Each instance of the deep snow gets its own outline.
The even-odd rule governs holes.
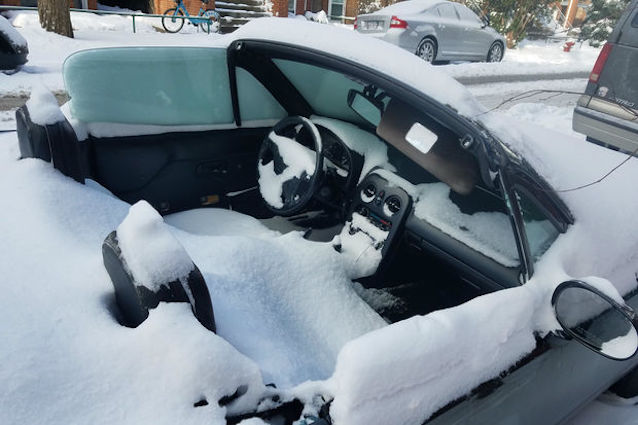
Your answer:
[[[396,382],[415,382],[421,398],[415,407],[421,416],[465,390],[456,377],[436,375],[453,359],[459,370],[473,370],[466,357],[445,358],[433,351],[445,347],[445,335],[435,334],[441,322],[455,330],[485,310],[483,304],[521,306],[503,310],[502,326],[488,329],[487,340],[498,334],[505,343],[483,348],[497,357],[492,368],[481,368],[475,379],[486,378],[530,349],[530,331],[555,328],[546,300],[552,284],[573,276],[603,275],[624,292],[633,287],[636,255],[627,257],[626,252],[638,252],[635,241],[625,228],[634,228],[638,219],[635,202],[628,195],[638,174],[635,159],[603,183],[589,190],[564,195],[579,220],[553,247],[537,269],[537,276],[550,284],[533,284],[478,299],[448,312],[440,312],[387,327],[349,343],[339,355],[339,348],[349,339],[385,324],[348,288],[349,280],[339,266],[325,270],[325,262],[336,264],[334,251],[327,245],[319,249],[296,234],[279,237],[249,219],[211,210],[194,212],[209,225],[203,235],[173,230],[208,279],[221,333],[235,348],[198,326],[187,306],[160,306],[140,328],[131,330],[118,326],[109,311],[112,306],[110,283],[100,263],[99,244],[126,216],[129,207],[93,185],[80,186],[37,160],[18,161],[15,135],[0,135],[1,234],[11,253],[29,254],[0,256],[0,267],[10,284],[0,303],[0,318],[14,327],[0,329],[0,339],[7,342],[0,351],[0,381],[10,386],[1,399],[0,423],[71,423],[208,422],[221,419],[224,412],[214,404],[194,410],[191,404],[203,397],[214,400],[249,382],[250,393],[240,399],[246,404],[257,399],[263,390],[259,368],[267,383],[272,377],[289,386],[309,378],[328,378],[338,354],[335,374],[323,387],[338,397],[334,416],[350,423],[364,422],[371,414],[388,417],[412,394],[391,389]],[[582,138],[522,124],[520,131],[510,127],[512,117],[526,119],[511,109],[509,118],[497,113],[484,117],[558,188],[591,180],[622,160],[622,155],[583,143]],[[411,376],[394,375],[403,373],[393,340],[415,342],[408,354],[421,366],[423,356],[439,359]],[[375,400],[367,384],[386,391],[387,398],[371,409],[360,409]],[[552,111],[538,111],[535,117],[545,114],[542,124],[550,128],[567,116],[552,117]],[[317,317],[335,316],[334,303],[345,303],[345,309],[329,323],[318,323]],[[428,346],[413,337],[425,334],[441,343]],[[335,331],[335,322],[349,323],[354,317],[365,320]],[[368,368],[387,368],[387,372],[376,377],[365,373]],[[371,346],[378,347],[386,354],[377,358],[369,355]],[[540,143],[529,146],[522,135],[533,134]],[[432,379],[441,386],[435,394],[424,383]],[[600,240],[614,240],[601,256]],[[587,423],[602,410],[594,410],[582,420]],[[615,224],[601,228],[600,222]]]

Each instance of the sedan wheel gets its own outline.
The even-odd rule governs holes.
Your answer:
[[[429,63],[431,63],[434,61],[436,54],[436,45],[433,40],[429,39],[424,39],[419,45],[416,53],[420,58]]]
[[[487,62],[499,62],[502,60],[503,56],[503,47],[499,42],[495,42],[490,48],[487,58]]]

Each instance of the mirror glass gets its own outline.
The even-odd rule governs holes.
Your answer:
[[[434,145],[438,138],[438,136],[434,133],[424,126],[417,122],[412,125],[410,129],[407,133],[405,137],[406,141],[422,153],[427,154]]]
[[[592,349],[614,359],[626,359],[632,356],[638,348],[638,334],[634,326],[627,316],[615,305],[599,294],[583,286],[584,287],[566,287],[556,297],[554,306],[557,318],[567,333]]]
[[[349,95],[349,106],[358,114],[367,121],[377,127],[381,120],[381,111],[378,106],[373,103],[362,94],[361,92],[351,91]]]

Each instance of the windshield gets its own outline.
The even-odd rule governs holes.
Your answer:
[[[360,124],[365,124],[364,120],[348,106],[347,99],[350,90],[362,91],[364,86],[341,73],[312,65],[299,62],[280,59],[273,59],[274,63],[301,94],[312,108],[315,114]]]

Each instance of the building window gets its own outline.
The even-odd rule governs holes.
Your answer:
[[[288,0],[288,11],[289,15],[293,15],[295,14],[296,0]]]
[[[332,0],[330,1],[329,12],[329,17],[336,20],[341,19],[341,18],[344,14],[345,10],[345,0]]]

